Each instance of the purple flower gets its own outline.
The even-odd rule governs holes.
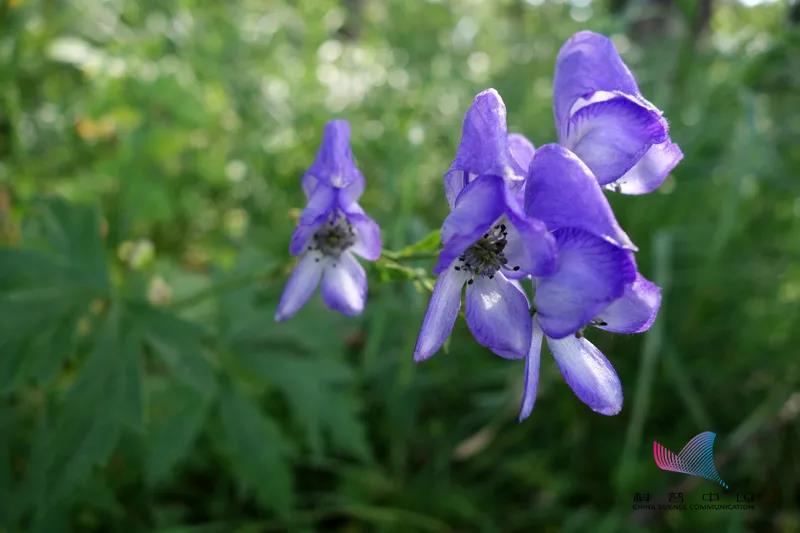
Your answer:
[[[566,381],[580,399],[596,412],[606,415],[618,414],[622,405],[622,387],[613,366],[581,333],[583,328],[590,325],[618,333],[635,333],[647,330],[654,320],[660,305],[660,289],[637,272],[630,241],[617,223],[605,196],[591,171],[575,154],[558,145],[546,145],[537,150],[530,166],[525,189],[525,211],[543,221],[556,238],[557,260],[553,275],[536,278],[531,338],[525,366],[525,381],[520,420],[527,418],[533,407],[537,390],[541,344],[544,336]]]
[[[349,316],[357,315],[362,312],[366,298],[367,286],[366,274],[354,254],[371,261],[377,260],[381,253],[380,228],[363,210],[357,202],[364,189],[364,177],[355,165],[349,144],[350,128],[345,120],[334,120],[326,124],[321,145],[314,162],[302,178],[302,185],[308,201],[290,242],[290,253],[300,258],[287,283],[275,314],[276,321],[283,321],[294,315],[308,300],[321,280],[323,301],[331,308]]]
[[[528,298],[515,279],[529,275],[546,276],[554,270],[555,240],[541,221],[525,216],[521,204],[526,168],[534,152],[533,147],[523,136],[507,134],[505,105],[496,90],[490,89],[477,95],[465,116],[461,142],[454,161],[444,177],[446,194],[452,209],[442,226],[443,247],[434,271],[439,275],[415,346],[414,359],[419,361],[429,358],[439,349],[451,332],[460,308],[462,287],[466,284],[466,322],[476,340],[502,357],[521,358],[528,352],[531,330]]]
[[[626,194],[643,194],[655,190],[683,157],[680,148],[670,140],[667,123],[661,111],[640,94],[636,81],[620,57],[611,40],[602,35],[582,30],[570,38],[560,50],[556,64],[554,83],[554,112],[560,143],[578,155],[592,171],[600,184]]]

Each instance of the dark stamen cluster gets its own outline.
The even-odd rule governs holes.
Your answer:
[[[505,224],[497,224],[464,252],[458,259],[455,269],[464,271],[477,276],[485,276],[491,279],[500,268],[507,268],[508,261],[503,252],[507,244],[507,229]],[[512,266],[513,270],[518,271],[520,266]],[[473,279],[469,279],[468,284],[473,283]]]
[[[343,251],[352,246],[355,242],[355,233],[352,226],[344,216],[338,216],[334,215],[313,234],[313,244],[308,246],[308,250],[318,250],[324,255],[334,257],[338,257]]]

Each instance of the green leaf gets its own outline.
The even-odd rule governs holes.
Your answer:
[[[201,341],[204,333],[198,327],[170,313],[161,311],[147,306],[139,306],[135,308],[136,322],[148,344],[152,347],[154,352],[165,364],[176,379],[200,392],[206,398],[212,397],[216,389],[216,383],[212,365],[206,357],[206,350]]]
[[[174,467],[187,454],[200,431],[208,409],[208,401],[193,388],[172,384],[167,381],[156,381],[150,394],[151,406],[145,441],[147,453],[145,468],[148,485],[155,485],[164,480]]]
[[[116,357],[116,377],[120,390],[119,419],[130,428],[137,431],[142,431],[144,422],[144,380],[142,364],[141,341],[137,331],[129,332],[120,342]],[[112,353],[107,355],[113,357]]]
[[[221,445],[233,473],[243,489],[254,492],[264,506],[284,516],[288,514],[293,504],[293,481],[289,459],[291,448],[278,426],[259,409],[251,400],[229,386],[221,394],[219,412],[222,428]]]
[[[75,281],[104,290],[108,288],[108,277],[106,256],[101,236],[99,212],[93,207],[71,204],[61,199],[53,198],[36,202],[31,211],[32,216],[27,218],[23,227],[23,242],[29,247],[50,252],[71,277]]]
[[[127,377],[123,371],[123,361],[127,356],[120,337],[120,312],[118,308],[113,308],[99,333],[93,349],[73,386],[68,392],[51,433],[45,458],[48,489],[47,504],[64,498],[89,475],[93,467],[105,464],[118,440],[122,421],[127,419],[133,409],[128,403],[136,400],[129,397],[130,388]]]
[[[304,429],[311,452],[316,456],[321,456],[325,447],[323,437],[328,436],[332,448],[352,455],[361,459],[367,459],[370,454],[364,425],[360,417],[360,405],[351,391],[353,381],[351,371],[347,365],[329,357],[302,357],[260,352],[245,352],[240,355],[240,362],[244,368],[280,389],[292,409],[293,419]]]
[[[108,297],[109,285],[105,254],[100,232],[99,216],[94,208],[73,205],[61,200],[47,200],[36,202],[25,222],[23,234],[26,249],[0,249],[0,329],[0,336],[5,342],[4,350],[8,354],[0,364],[0,391],[10,391],[26,378],[45,384],[57,375],[65,361],[74,354],[79,318],[87,313],[92,300]]]
[[[399,259],[406,258],[410,256],[421,255],[435,255],[441,247],[441,231],[437,229],[428,234],[420,240],[395,252],[384,251],[385,255],[393,259]]]

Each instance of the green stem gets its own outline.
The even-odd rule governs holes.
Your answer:
[[[435,259],[439,252],[416,253],[406,254],[389,250],[384,250],[381,255],[386,258],[395,261],[408,261],[424,259]]]

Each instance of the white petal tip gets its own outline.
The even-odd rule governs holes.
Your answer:
[[[620,413],[622,409],[622,405],[613,405],[611,406],[603,407],[595,409],[596,408],[592,408],[593,411],[605,416],[614,416]]]
[[[434,354],[435,353],[431,353],[415,351],[413,355],[413,359],[415,363],[421,363],[431,358]]]

